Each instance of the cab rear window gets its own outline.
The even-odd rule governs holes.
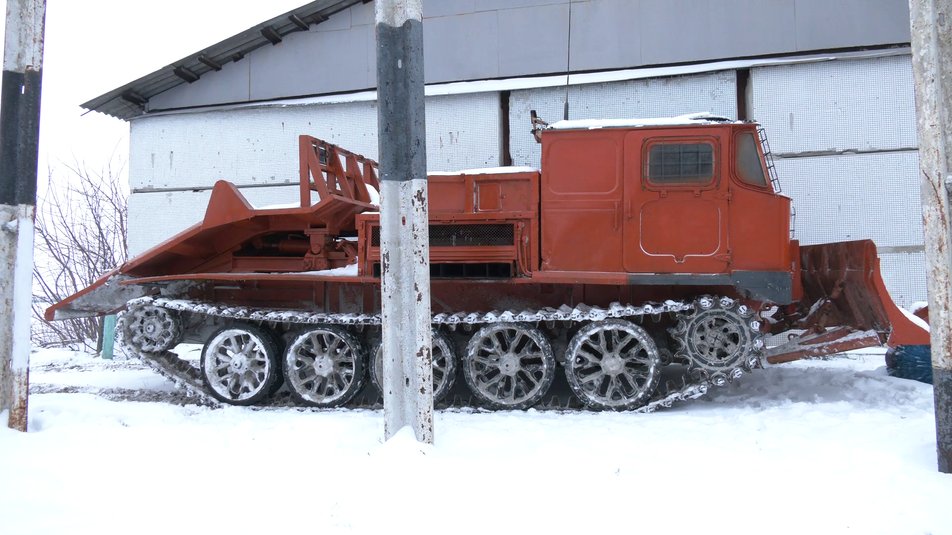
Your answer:
[[[684,143],[658,142],[650,145],[648,149],[647,176],[649,182],[660,185],[690,185],[710,183],[714,175],[714,147],[709,143]]]

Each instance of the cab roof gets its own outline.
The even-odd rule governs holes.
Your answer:
[[[556,122],[548,126],[549,129],[562,130],[577,130],[611,128],[627,128],[669,126],[692,126],[714,124],[744,124],[744,121],[737,121],[724,117],[715,115],[707,112],[682,115],[673,117],[650,118],[614,119],[600,119],[564,120]]]

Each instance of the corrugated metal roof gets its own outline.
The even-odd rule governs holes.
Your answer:
[[[83,108],[127,120],[145,113],[145,104],[154,96],[177,86],[195,81],[208,72],[220,70],[225,63],[241,61],[249,52],[264,46],[278,44],[287,34],[308,30],[311,26],[325,21],[333,14],[360,3],[367,3],[372,0],[317,0],[257,25],[236,35],[184,58],[145,76],[82,104]]]

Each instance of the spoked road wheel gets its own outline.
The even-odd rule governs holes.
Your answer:
[[[154,305],[138,305],[130,308],[122,314],[119,331],[124,343],[138,352],[157,353],[169,350],[178,344],[182,338],[182,321],[176,313]]]
[[[636,408],[647,403],[657,386],[661,376],[661,358],[656,344],[644,329],[628,321],[617,319],[610,319],[587,324],[581,328],[568,344],[564,368],[570,386],[579,399],[589,407],[597,409],[626,410]]]
[[[454,385],[456,377],[457,356],[449,339],[444,335],[434,330],[432,334],[432,352],[433,396],[434,404],[445,398]],[[371,381],[382,396],[383,367],[382,346],[378,344],[374,352],[370,374]]]
[[[473,394],[488,406],[503,409],[526,409],[538,402],[550,388],[555,375],[556,363],[551,347],[543,333],[526,325],[515,323],[497,323],[482,328],[473,335],[467,346],[463,367],[464,377]]]
[[[358,341],[343,329],[332,326],[324,326],[299,334],[288,347],[284,359],[284,371],[286,384],[294,398],[303,404],[316,407],[335,407],[348,403],[361,388],[364,378],[365,355]]]
[[[201,360],[201,369],[204,381],[213,397],[226,403],[237,405],[251,405],[264,399],[272,393],[280,377],[277,347],[270,334],[260,328],[242,325],[226,327],[214,333],[204,347]]]

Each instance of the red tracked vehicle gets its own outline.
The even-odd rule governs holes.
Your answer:
[[[763,134],[756,124],[701,115],[655,120],[536,122],[535,134],[542,144],[541,170],[512,167],[430,175],[428,184],[433,324],[434,393],[438,401],[447,398],[459,373],[475,403],[494,408],[523,409],[534,405],[649,410],[703,394],[710,385],[722,385],[767,362],[776,363],[874,345],[928,344],[928,334],[894,305],[883,286],[874,244],[868,241],[802,246],[790,238],[790,199],[780,195]],[[329,408],[351,402],[368,377],[379,377],[379,215],[375,203],[377,163],[323,141],[300,136],[300,208],[254,209],[228,181],[216,183],[203,221],[103,276],[93,285],[48,309],[48,320],[126,311],[120,323],[125,345],[159,370],[220,401],[243,405],[264,403],[284,385],[297,403]],[[205,344],[198,365],[179,359],[172,349],[182,341]],[[764,337],[788,331],[797,333],[787,344],[766,350]],[[568,386],[561,395],[549,392],[561,368]]]

